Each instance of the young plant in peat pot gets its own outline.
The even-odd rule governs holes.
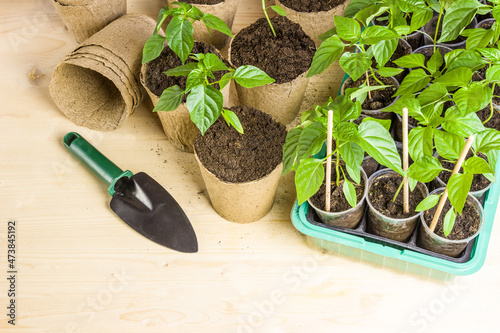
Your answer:
[[[227,121],[241,131],[241,127],[236,116],[230,111],[222,108],[227,102],[223,95],[229,96],[229,82],[233,79],[241,85],[249,88],[275,82],[267,74],[253,66],[244,66],[234,69],[225,61],[214,47],[202,42],[194,42],[192,31],[192,20],[200,20],[205,23],[210,22],[206,26],[230,34],[229,30],[223,21],[207,14],[203,14],[192,5],[181,3],[174,3],[180,7],[165,8],[160,11],[155,32],[144,46],[143,59],[143,66],[141,70],[141,81],[152,98],[154,106],[153,111],[162,111],[158,113],[167,138],[179,148],[193,153],[193,143],[199,130],[203,134],[215,121],[222,114]],[[160,27],[168,15],[175,15],[166,28],[165,37],[160,35]],[[163,47],[166,39],[170,47]]]
[[[208,30],[206,23],[213,19],[213,17],[219,18],[231,29],[240,0],[184,0],[185,3],[195,5],[207,16],[202,20],[193,22],[193,36],[196,41],[202,41],[215,46],[215,47],[220,50],[227,44],[228,40],[231,35],[216,30],[211,32],[210,26]],[[171,0],[166,0],[168,5],[171,6],[177,1]],[[217,25],[221,22],[213,22]]]
[[[295,184],[297,192],[298,203],[301,204],[307,200],[324,222],[331,225],[352,228],[356,227],[363,216],[367,189],[367,177],[361,166],[365,151],[380,163],[395,169],[402,173],[400,166],[400,159],[393,140],[386,128],[376,120],[368,117],[358,125],[352,121],[358,119],[361,113],[361,101],[353,102],[349,97],[340,95],[334,100],[329,100],[324,106],[316,106],[315,109],[303,115],[303,123],[288,133],[283,150],[284,174],[295,169]],[[325,139],[327,143],[327,155],[321,158],[311,156],[318,154],[322,148]],[[350,98],[355,98],[357,94],[353,93]]]
[[[269,18],[264,5],[266,17],[258,20],[240,31],[231,42],[229,52],[230,62],[235,66],[252,65],[264,71],[277,82],[259,88],[249,89],[236,82],[236,89],[241,104],[251,106],[272,115],[280,122],[286,125],[296,119],[308,84],[307,71],[310,66],[316,48],[313,41],[302,29],[299,24],[293,22],[284,16]],[[280,14],[284,14],[281,8],[271,7]]]

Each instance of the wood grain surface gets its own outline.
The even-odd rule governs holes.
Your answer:
[[[223,220],[212,209],[193,155],[176,151],[165,139],[149,100],[145,100],[125,126],[116,131],[103,133],[76,126],[59,111],[49,96],[48,87],[52,70],[62,57],[76,47],[49,0],[0,0],[0,310],[0,332],[215,332],[470,332],[497,332],[498,302],[500,295],[500,228],[493,229],[485,265],[477,274],[457,278],[424,267],[407,264],[338,246],[338,254],[326,254],[311,247],[290,222],[290,212],[295,196],[292,175],[282,177],[273,209],[263,220],[249,224],[235,224]],[[69,131],[78,131],[122,168],[145,172],[157,180],[175,197],[191,220],[199,240],[199,252],[195,254],[177,253],[153,243],[129,228],[108,207],[109,197],[104,187],[63,149],[61,138]],[[16,326],[8,324],[8,298],[7,222],[16,219]],[[302,110],[336,93],[343,74],[334,65],[326,74],[311,80]],[[242,0],[234,24],[234,33],[262,16],[259,0]],[[129,0],[128,11],[155,17],[164,1]]]

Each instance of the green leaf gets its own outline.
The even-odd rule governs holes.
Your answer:
[[[201,20],[208,28],[216,30],[231,37],[233,37],[233,36],[230,29],[229,28],[223,20],[211,14],[207,13],[201,18]]]
[[[500,154],[500,150],[491,150],[486,154],[488,162],[492,170],[496,170],[496,169],[498,158]],[[492,174],[485,174],[485,177],[492,182],[496,182],[496,178],[495,176],[496,172]]]
[[[441,77],[435,79],[433,83],[442,83],[446,86],[466,86],[472,78],[472,71],[468,68],[464,67],[460,67],[450,71],[446,71]]]
[[[371,45],[379,42],[385,40],[398,39],[399,37],[397,33],[386,26],[381,26],[376,25],[370,26],[365,28],[361,35],[363,43],[367,45]]]
[[[464,138],[458,135],[450,133],[440,130],[436,130],[434,134],[435,143],[437,152],[442,157],[446,159],[454,161],[458,160],[462,150],[465,146],[465,142]]]
[[[357,203],[357,199],[356,192],[354,186],[348,179],[344,179],[343,190],[344,195],[346,198],[349,204],[353,207],[355,207]]]
[[[229,84],[233,76],[233,73],[229,72],[229,73],[224,74],[220,80],[219,83],[220,90],[221,90],[228,84]]]
[[[346,17],[353,18],[359,11],[364,9],[370,6],[374,3],[372,0],[351,0],[349,4],[347,6],[345,10],[344,16]]]
[[[361,35],[361,28],[359,23],[355,20],[351,18],[343,17],[335,14],[334,18],[334,22],[338,36],[342,39],[346,41],[352,42],[356,42],[360,39]]]
[[[490,66],[486,71],[486,81],[489,83],[500,83],[500,65],[492,65],[494,66]]]
[[[350,177],[358,184],[360,183],[361,179],[360,169],[364,158],[364,151],[360,146],[353,142],[347,142],[342,145],[339,149],[340,156],[346,164],[346,169]]]
[[[189,55],[192,49],[194,44],[193,33],[193,28],[192,24],[188,19],[184,19],[179,16],[174,16],[171,20],[166,29],[165,33],[169,47],[175,52],[184,64]]]
[[[418,160],[413,163],[410,167],[408,171],[408,176],[421,182],[426,183],[431,181],[438,176],[441,171],[446,170],[441,165],[440,161],[436,157],[430,156],[424,156]]]
[[[417,69],[413,70],[405,77],[396,93],[392,96],[397,96],[406,94],[410,94],[421,90],[426,87],[429,82],[431,81],[431,77],[425,73],[424,69]]]
[[[460,89],[453,94],[453,100],[458,107],[461,112],[465,114],[476,112],[486,107],[490,102],[492,98],[493,93],[491,88],[487,85],[483,85],[479,82],[475,82]]]
[[[486,30],[486,29],[479,28],[477,29],[472,29],[472,30],[471,34],[467,37],[466,45],[466,49],[468,50],[478,48],[483,48],[487,46],[490,42],[494,36],[494,31],[490,29]]]
[[[373,54],[378,65],[378,67],[383,67],[390,59],[393,55],[398,45],[398,39],[394,38],[395,39],[381,41],[372,45],[371,47],[367,50]],[[379,75],[381,71],[379,68]],[[395,75],[399,73],[393,74]]]
[[[164,7],[160,9],[157,19],[157,23],[156,25],[154,34],[158,34],[159,31],[161,27],[168,15],[169,8],[168,7]]]
[[[427,69],[433,74],[439,71],[439,70],[441,66],[444,62],[443,55],[442,57],[441,52],[437,51],[439,52],[434,52],[434,53],[428,61],[426,65],[427,65]]]
[[[233,75],[233,79],[242,86],[247,88],[251,88],[275,82],[275,80],[267,75],[264,71],[254,66],[248,65],[244,65],[237,68]]]
[[[383,165],[392,169],[402,175],[401,163],[401,159],[394,142],[388,131],[379,123],[372,121],[361,122],[358,128],[359,142],[358,144],[371,156],[378,162]]]
[[[318,39],[323,42],[324,41],[329,38],[335,35],[337,35],[337,32],[335,26],[327,31],[319,35],[318,34]]]
[[[392,120],[390,119],[380,119],[369,117],[364,117],[362,121],[362,122],[369,121],[374,121],[379,123],[380,124],[388,131],[390,130]]]
[[[399,74],[404,70],[399,68],[386,67],[382,67],[377,70],[377,72],[380,76],[384,77],[388,77],[395,76]]]
[[[162,111],[172,111],[177,109],[180,105],[183,97],[186,92],[176,85],[168,88],[164,90],[156,106],[154,107],[153,112]]]
[[[417,53],[413,53],[415,54],[411,54],[403,56],[395,60],[394,63],[399,66],[405,68],[410,68],[425,67],[425,57],[423,54]]]
[[[382,4],[374,4],[374,5],[366,7],[367,8],[362,9],[358,12],[356,14],[353,18],[361,22],[365,27],[370,25],[372,21],[372,20],[386,12],[389,8],[390,7]]]
[[[378,86],[363,86],[359,88],[354,88],[352,92],[350,89],[348,93],[348,91],[346,91],[346,96],[353,100],[360,96],[365,95],[370,91],[380,90],[385,88],[392,87],[392,85],[384,85],[380,86],[376,85]],[[360,98],[363,99],[365,98]]]
[[[448,236],[451,232],[454,226],[456,218],[456,214],[453,208],[450,208],[446,214],[443,221],[443,232],[445,236]]]
[[[493,150],[500,150],[500,132],[496,130],[492,129],[487,129],[481,132],[477,135],[475,140],[473,143],[473,147],[476,152],[481,152],[485,154]]]
[[[430,85],[425,89],[418,95],[417,99],[422,108],[430,105],[434,105],[439,102],[448,99],[448,91],[443,83],[435,83]],[[425,120],[429,120],[428,118]]]
[[[215,122],[222,112],[223,104],[223,96],[220,91],[212,86],[198,85],[193,88],[186,101],[186,104],[190,114],[191,119],[203,135],[210,126]]]
[[[482,158],[477,156],[473,156],[473,157],[467,159],[464,164],[463,167],[464,173],[479,174],[485,174],[494,173],[494,170],[491,168],[486,160]]]
[[[341,67],[352,79],[354,81],[358,80],[371,66],[371,61],[365,53],[355,53],[345,52],[340,58],[339,63]]]
[[[195,69],[188,75],[186,83],[186,92],[188,92],[195,87],[204,83],[206,79],[206,76],[202,69]]]
[[[402,110],[404,107],[408,108],[409,117],[414,118],[419,121],[423,120],[421,114],[421,109],[420,105],[418,101],[413,94],[406,94],[397,99],[395,103],[385,108],[384,111],[388,111],[396,113],[400,115],[402,114]]]
[[[338,36],[332,36],[321,43],[315,53],[309,70],[307,76],[308,77],[321,73],[340,57],[344,50],[344,45]]]
[[[320,159],[308,158],[303,160],[302,160],[297,169],[295,175],[295,182],[298,201],[299,205],[303,203],[318,191],[325,177],[325,172],[322,164],[324,160]]]
[[[206,68],[212,71],[229,70],[229,69],[220,58],[216,55],[212,53],[206,53],[203,60],[203,64],[204,64]]]
[[[284,175],[291,171],[291,170],[295,170],[297,164],[298,158],[299,147],[298,143],[300,138],[300,136],[303,130],[301,127],[296,127],[289,131],[287,134],[285,142],[283,146],[283,169],[282,174]]]
[[[425,7],[418,10],[414,11],[412,15],[410,27],[410,31],[415,31],[419,29],[429,22],[430,20],[433,16],[433,11],[430,9]]]
[[[456,68],[463,67],[467,67],[473,72],[485,66],[485,61],[475,51],[469,50],[455,50],[448,53],[445,56],[445,61],[447,65],[447,71],[451,71]],[[448,56],[451,52],[453,55]]]
[[[478,51],[479,51],[483,57],[492,62],[496,62],[500,61],[500,50],[499,50],[495,48],[479,48],[475,50]]]
[[[283,8],[277,5],[273,5],[272,7],[271,5],[271,9],[281,16],[287,16],[285,10],[284,12]]]
[[[334,125],[340,122],[344,122],[350,120],[355,120],[360,116],[361,112],[361,106],[357,103],[353,102],[349,96],[340,95],[335,98],[335,100],[327,105],[326,104],[326,108],[333,111],[333,115]],[[325,116],[327,113],[325,111]]]
[[[341,141],[346,141],[348,142],[356,139],[357,133],[357,128],[355,124],[351,122],[340,122],[336,127],[334,132],[336,137],[337,138]]]
[[[449,198],[450,202],[455,210],[460,214],[461,214],[467,198],[468,193],[471,187],[473,179],[473,174],[462,174],[458,173],[451,176],[449,180],[447,185]]]
[[[229,126],[233,126],[240,134],[244,134],[243,128],[241,123],[238,117],[233,111],[225,109],[223,109],[222,114],[223,117],[226,122]]]
[[[426,4],[423,0],[398,0],[398,4],[400,8],[403,12],[413,12],[422,8],[425,8]]]
[[[183,9],[183,13],[185,13],[190,10],[193,6],[190,4],[182,2],[176,2],[178,1],[174,2],[170,5],[174,5],[178,6]]]
[[[446,109],[444,121],[442,124],[443,129],[448,132],[456,134],[463,137],[468,137],[471,135],[485,130],[484,126],[479,118],[475,112],[464,115],[460,112],[456,106]]]
[[[443,42],[451,41],[457,38],[462,30],[471,22],[474,17],[478,8],[481,4],[475,0],[461,0],[455,2],[449,7],[444,16],[441,36],[438,42],[442,43]]]
[[[204,14],[203,13],[201,10],[194,6],[193,6],[186,12],[186,16],[191,18],[195,20],[201,20]]]
[[[408,138],[409,154],[414,161],[417,161],[425,157],[431,157],[433,154],[433,143],[434,129],[431,127],[419,127],[413,128],[410,132]]]
[[[327,136],[327,131],[324,125],[318,122],[314,122],[309,126],[305,127],[302,131],[298,142],[298,146],[297,159],[308,158],[318,153],[322,148]]]
[[[168,76],[186,76],[194,70],[198,68],[198,64],[196,62],[192,62],[184,65],[182,65],[166,71],[167,72],[163,72]]]
[[[428,210],[434,207],[439,201],[441,195],[439,195],[433,194],[435,195],[430,195],[424,199],[419,203],[415,209],[415,211],[419,212]]]
[[[164,43],[166,38],[157,34],[153,34],[146,42],[143,49],[143,53],[142,64],[144,64],[157,58],[161,53],[164,47]]]

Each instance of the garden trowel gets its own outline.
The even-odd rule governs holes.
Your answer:
[[[177,251],[190,253],[199,251],[196,235],[190,222],[182,209],[172,196],[157,182],[145,173],[141,172],[134,174],[130,171],[123,171],[77,133],[71,132],[66,134],[63,141],[66,148],[75,156],[101,180],[108,186],[108,191],[112,198],[110,204],[111,209],[126,223],[135,230],[152,241]]]

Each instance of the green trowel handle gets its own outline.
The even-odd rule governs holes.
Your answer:
[[[123,171],[101,153],[78,133],[72,132],[66,134],[63,140],[65,147],[101,180],[108,187],[108,191],[111,196],[115,193],[114,186],[119,179],[123,177],[129,177],[133,175],[129,170]]]

